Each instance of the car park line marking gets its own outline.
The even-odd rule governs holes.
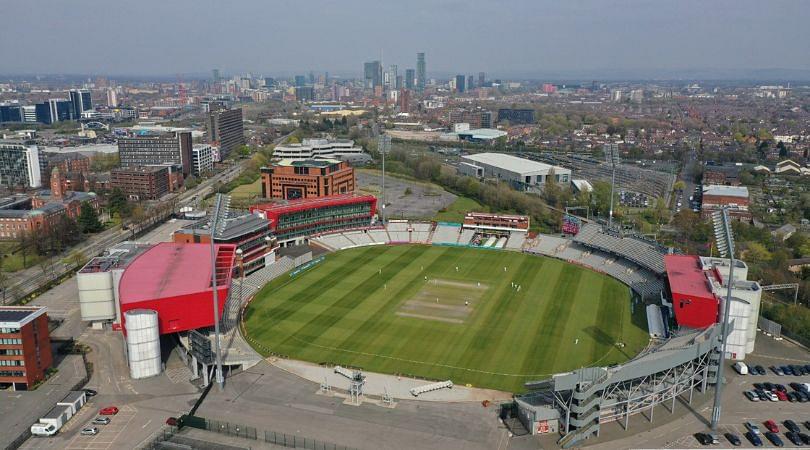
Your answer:
[[[152,419],[149,419],[141,428],[143,429],[147,427],[152,421]]]

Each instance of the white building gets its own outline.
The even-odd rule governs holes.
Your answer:
[[[553,175],[556,182],[566,185],[571,181],[571,170],[566,168],[547,164],[500,153],[481,153],[472,155],[462,156],[462,162],[459,166],[459,173],[480,178],[495,178],[500,180],[527,187],[542,187],[548,180],[549,175]]]
[[[7,141],[0,141],[0,184],[7,186],[23,186],[33,188],[41,187],[40,159],[38,146],[33,144],[32,141],[16,140],[9,140]]]
[[[192,173],[197,176],[213,171],[213,148],[209,145],[198,145],[193,145],[192,152]]]
[[[311,159],[352,159],[362,157],[364,154],[363,148],[355,146],[353,140],[306,139],[305,138],[301,144],[285,144],[274,147],[273,156],[274,159],[290,159],[296,161]]]

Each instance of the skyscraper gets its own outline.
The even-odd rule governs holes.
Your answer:
[[[475,84],[474,77],[473,75],[469,75],[467,76],[466,89],[468,91],[473,89],[476,87]]]
[[[414,89],[415,85],[415,70],[413,69],[406,69],[404,83],[405,81],[405,88],[408,89]]]
[[[306,85],[306,77],[303,75],[296,75],[295,78],[295,86],[298,87],[302,87]]]
[[[455,78],[456,90],[459,94],[465,92],[465,76],[463,75],[457,75]]]
[[[81,118],[82,112],[93,109],[92,104],[90,91],[85,89],[71,89],[69,92],[71,102],[73,106],[73,116],[77,119]]]
[[[220,161],[225,159],[231,152],[238,149],[245,144],[242,108],[235,108],[233,109],[224,109],[211,112],[207,115],[206,126],[209,143],[219,146],[219,153]]]
[[[416,69],[417,81],[416,88],[418,92],[423,92],[425,88],[426,82],[426,70],[425,53],[421,52],[417,54],[417,65]]]
[[[110,107],[114,108],[118,106],[117,94],[115,88],[109,87],[108,87],[106,91],[107,97],[107,106]]]
[[[220,73],[219,69],[214,69],[212,70],[213,82],[215,83],[219,83],[221,80]]]
[[[478,87],[484,87],[484,86],[486,82],[486,77],[485,72],[479,72],[478,77]]]
[[[378,86],[382,86],[383,76],[382,70],[382,66],[380,61],[372,61],[364,63],[364,77],[365,87],[368,89],[373,89]]]
[[[398,74],[398,65],[390,65],[388,71],[386,75],[385,85],[388,90],[392,90],[397,89],[396,81]]]

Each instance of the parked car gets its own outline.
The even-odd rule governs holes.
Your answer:
[[[773,433],[779,433],[779,429],[778,426],[774,420],[770,419],[766,421],[764,423],[766,429]]]
[[[759,398],[755,392],[751,391],[744,391],[744,395],[749,399],[747,400],[755,402],[759,401]]]
[[[176,417],[170,417],[166,419],[166,424],[170,426],[176,426],[178,425],[178,421]]]
[[[112,406],[107,406],[109,407],[102,408],[99,412],[99,414],[104,415],[116,415],[119,411],[118,407]]]
[[[762,446],[763,445],[762,441],[758,435],[753,433],[752,431],[749,431],[745,433],[746,438],[750,441],[753,446],[758,447]]]
[[[770,391],[774,390],[774,384],[769,382],[764,382],[763,385],[765,390]]]
[[[805,427],[809,430],[810,430],[810,420],[808,420],[803,423]]]
[[[778,447],[783,447],[784,443],[776,432],[766,432],[765,435],[768,440],[774,445]]]
[[[798,435],[804,445],[810,445],[810,435],[807,434],[802,432],[799,432]]]
[[[802,445],[802,441],[799,437],[797,432],[790,431],[784,434],[786,435],[786,436],[789,441],[795,445],[800,446]]]
[[[728,441],[734,446],[740,446],[741,442],[740,438],[736,435],[732,433],[725,433],[725,436]]]
[[[758,425],[753,422],[749,421],[745,423],[745,427],[752,433],[755,435],[757,435],[761,434],[760,430]]]
[[[106,425],[110,423],[111,422],[110,418],[106,417],[97,417],[91,422],[95,425]]]
[[[783,422],[784,426],[790,431],[795,432],[799,432],[800,430],[799,426],[797,425],[795,421],[789,419],[784,421]]]
[[[764,396],[770,401],[774,402],[779,401],[779,400],[778,396],[771,391],[764,391]]]
[[[764,367],[760,365],[756,365],[755,368],[757,375],[766,375],[766,372]]]
[[[700,433],[695,433],[694,437],[695,437],[698,442],[702,445],[709,445],[713,442],[712,441],[711,437],[706,433],[698,432]]]
[[[776,366],[770,366],[770,370],[774,372],[773,373],[779,376],[781,376],[785,375],[782,369]]]
[[[788,399],[787,395],[785,392],[781,391],[776,391],[776,395],[779,401],[787,401]]]
[[[790,376],[794,375],[790,367],[791,366],[784,365],[779,367],[785,376]]]
[[[760,389],[760,390],[764,389],[764,384],[762,383],[754,383],[753,385],[755,389]]]
[[[736,370],[739,375],[747,375],[749,374],[749,370],[747,365],[743,362],[741,361],[737,361],[739,362],[734,363],[732,367]]]
[[[785,386],[781,384],[774,384],[774,389],[777,391],[783,392],[787,392],[787,390]]]
[[[787,396],[787,400],[790,402],[796,402],[798,401],[798,397],[796,392],[791,392],[786,394]]]
[[[88,397],[92,397],[97,395],[98,394],[97,391],[96,391],[92,389],[84,389],[85,395]]]
[[[98,428],[96,427],[86,427],[81,430],[81,435],[94,435],[98,434]]]

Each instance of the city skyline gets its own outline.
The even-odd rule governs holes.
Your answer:
[[[810,30],[803,26],[810,14],[804,3],[790,0],[771,1],[766,9],[750,0],[740,2],[720,1],[705,5],[691,1],[668,4],[644,1],[579,2],[575,4],[519,1],[507,8],[484,2],[447,2],[437,5],[422,0],[404,5],[358,1],[337,10],[320,1],[306,5],[293,4],[273,5],[250,1],[240,3],[238,8],[220,10],[185,1],[160,4],[116,5],[115,21],[105,3],[91,0],[79,6],[38,2],[8,5],[5,12],[18,19],[6,24],[6,34],[27,36],[26,40],[0,40],[3,74],[66,74],[143,75],[206,74],[215,66],[227,73],[293,74],[311,70],[328,71],[336,76],[359,76],[362,62],[380,59],[385,67],[415,68],[415,53],[426,52],[428,75],[487,72],[493,76],[626,78],[635,73],[638,78],[685,77],[702,74],[736,78],[764,72],[766,79],[783,71],[785,78],[807,78],[810,73]],[[365,20],[357,29],[341,26],[362,17],[381,20]],[[122,28],[149,29],[150,33],[122,33]],[[175,20],[194,9],[193,21]],[[71,39],[52,40],[53,35],[71,36]]]

